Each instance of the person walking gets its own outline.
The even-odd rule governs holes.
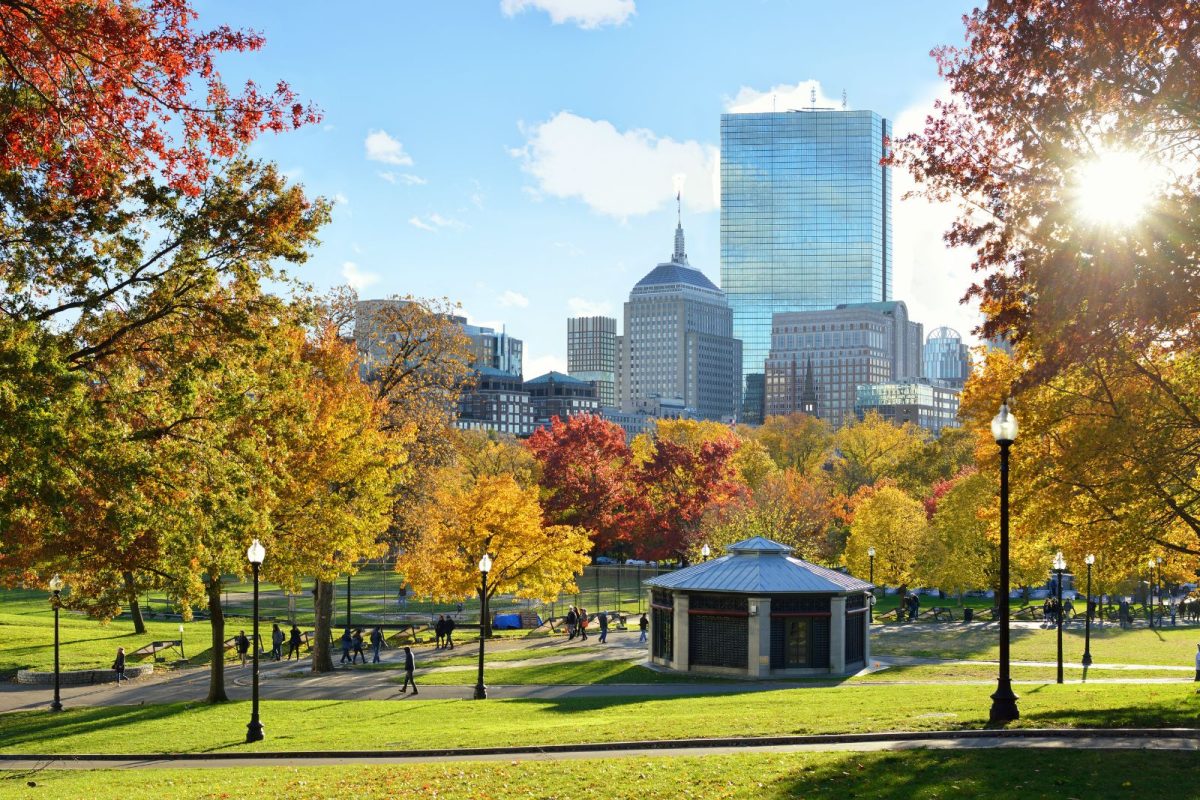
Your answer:
[[[578,611],[578,629],[582,641],[586,641],[588,638],[586,629],[589,620],[588,619],[586,608],[580,608]]]
[[[435,625],[435,649],[442,649],[445,635],[445,616],[440,614]]]
[[[271,655],[273,660],[278,661],[282,659],[282,647],[286,637],[284,633],[279,626],[278,623],[274,623],[272,633],[272,648]]]
[[[640,632],[639,643],[643,643],[647,641],[647,635],[649,623],[646,613],[642,613],[639,620],[639,626]]]
[[[406,693],[409,684],[412,683],[412,695],[418,694],[414,676],[415,666],[415,660],[410,646],[404,646],[405,656],[405,680],[400,693]]]
[[[117,647],[116,657],[112,666],[116,676],[116,681],[119,687],[122,680],[127,680],[125,673],[125,666],[126,660],[124,647]],[[1198,657],[1198,679],[1200,679],[1200,657]]]
[[[606,643],[606,639],[608,632],[608,627],[609,619],[606,611],[601,610],[597,618],[600,632],[599,637],[599,643]]]
[[[568,635],[568,641],[573,640],[576,636],[578,620],[578,614],[575,607],[571,606],[568,611],[566,617],[566,624]]]
[[[235,639],[236,652],[240,657],[242,666],[246,666],[246,659],[250,646],[250,642],[246,635],[244,630],[241,630]]]
[[[346,627],[341,638],[342,655],[339,663],[352,663],[351,655],[351,651],[353,644],[353,639],[350,627]]]
[[[382,630],[382,626],[377,625],[372,631],[370,635],[370,640],[373,651],[373,658],[372,663],[380,663],[380,649],[386,645],[385,638]]]
[[[367,663],[364,650],[364,639],[361,627],[357,628],[352,638],[353,646],[353,653],[351,661],[352,664],[356,663],[356,659],[361,657],[363,664]]]
[[[452,636],[456,626],[455,620],[451,617],[447,615],[444,628],[444,642],[446,649],[454,649],[454,645]]]
[[[302,637],[300,629],[293,623],[289,636],[289,648],[287,658],[290,661],[294,653],[296,660],[300,660],[300,649],[302,641]]]

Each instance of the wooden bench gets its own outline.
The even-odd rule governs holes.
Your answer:
[[[175,650],[179,652],[181,658],[183,658],[182,645],[182,640],[163,640],[152,642],[142,647],[130,654],[132,658],[151,656],[156,661],[163,660],[157,654],[162,651],[167,650]]]

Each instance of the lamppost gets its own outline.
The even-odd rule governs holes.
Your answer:
[[[1082,660],[1082,665],[1087,668],[1093,663],[1090,651],[1090,633],[1092,610],[1092,569],[1095,559],[1094,554],[1088,554],[1085,558],[1085,563],[1087,567],[1087,595],[1085,603],[1085,651]]]
[[[1055,554],[1052,565],[1056,576],[1056,589],[1057,607],[1056,611],[1057,621],[1057,672],[1056,683],[1063,684],[1063,649],[1062,632],[1064,613],[1062,598],[1062,591],[1063,575],[1066,569],[1066,563],[1061,550]]]
[[[184,648],[184,624],[181,623],[179,626],[180,642],[180,652],[181,660],[186,662],[186,656]]]
[[[703,547],[700,548],[700,559],[703,561],[708,561],[708,557],[712,555],[712,551],[709,547],[707,542],[705,542]]]
[[[1154,617],[1154,570],[1156,562],[1154,557],[1150,557],[1148,561],[1147,592],[1147,602],[1149,626],[1152,630],[1155,626]]]
[[[874,601],[874,562],[876,551],[873,546],[868,548],[869,566],[869,581],[872,585],[872,595],[871,600]],[[869,605],[869,621],[873,623],[873,608],[874,604],[872,601]]]
[[[1010,671],[1009,606],[1009,504],[1008,474],[1009,450],[1018,433],[1018,423],[1005,402],[991,422],[991,432],[1000,449],[1000,580],[999,613],[1000,631],[999,672],[997,690],[992,696],[992,704],[989,717],[992,724],[1018,720],[1017,696],[1012,691]]]
[[[1162,596],[1162,591],[1163,585],[1161,573],[1163,558],[1158,555],[1155,560],[1157,566],[1156,577],[1156,592],[1157,596],[1156,609],[1159,612],[1158,617],[1160,628],[1162,624],[1162,611],[1164,607]]]
[[[474,699],[479,700],[486,699],[487,695],[484,680],[484,664],[486,623],[488,619],[487,577],[492,565],[492,558],[485,552],[478,565],[481,576],[481,610],[477,683],[474,692]]]
[[[259,569],[265,557],[265,549],[258,539],[254,539],[246,552],[253,574],[253,633],[252,648],[253,652],[252,697],[252,713],[247,733],[246,742],[251,743],[264,740],[264,729],[259,717]]]
[[[50,602],[54,611],[54,673],[53,700],[50,707],[52,711],[58,712],[63,710],[60,694],[60,646],[59,623],[59,612],[61,604],[61,590],[64,583],[56,573],[50,580],[48,585],[52,593]]]

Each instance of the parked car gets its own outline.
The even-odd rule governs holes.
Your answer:
[[[647,564],[646,560],[636,559],[626,559],[624,563],[631,566],[646,566]]]
[[[593,563],[596,565],[612,565],[617,563],[615,559],[610,557],[604,556],[599,556],[593,559]]]

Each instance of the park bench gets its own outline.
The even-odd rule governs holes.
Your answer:
[[[933,606],[926,611],[918,613],[918,620],[922,617],[929,618],[936,622],[950,622],[954,621],[954,614],[952,608]]]
[[[131,654],[131,657],[136,658],[151,656],[156,661],[166,660],[157,655],[164,650],[175,650],[179,653],[181,660],[183,657],[182,644],[182,640],[162,640],[152,642],[138,649]]]

